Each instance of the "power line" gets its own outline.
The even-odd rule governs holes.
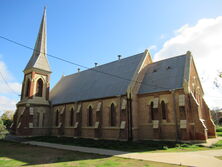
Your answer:
[[[40,51],[33,48],[20,43],[5,37],[1,36],[0,37],[1,38],[9,42],[13,43],[17,45],[25,48],[36,52],[38,53],[42,53],[47,55],[48,56],[61,61],[77,66],[84,68],[88,70],[89,70],[101,73],[107,75],[124,80],[131,82],[132,81],[140,84],[146,86],[151,86],[157,88],[157,87],[165,89],[171,89],[169,88],[160,86],[149,84],[143,83],[139,81],[135,80],[133,80],[121,77],[117,75],[112,74],[104,72],[105,71],[100,71],[93,68],[90,68],[83,65],[78,64],[73,62],[56,56],[49,54],[41,52]],[[10,90],[15,94],[19,96],[21,96],[12,89],[7,81],[4,77],[2,73],[1,72],[0,70],[0,74],[3,80]],[[210,96],[209,97],[215,98],[222,99],[222,97]]]
[[[10,39],[2,36],[0,34],[0,38],[1,38],[7,41],[15,44],[30,50],[34,51],[38,53],[41,53],[53,58],[70,64],[81,67],[85,69],[101,73],[107,75],[117,78],[131,82],[131,81],[134,82],[138,83],[145,86],[149,86],[149,87],[151,86],[157,88],[169,89],[167,90],[171,89],[166,87],[154,85],[150,84],[146,84],[136,80],[133,80],[121,77],[121,76],[116,75],[102,71],[97,70],[93,68],[90,68],[86,66],[76,63],[73,62],[56,56],[42,52],[33,48],[20,43]]]
[[[15,94],[19,96],[21,96],[13,89],[12,89],[7,81],[4,77],[2,73],[1,72],[0,70],[0,75],[3,80],[9,89]]]
[[[213,98],[222,99],[222,97],[214,96],[205,94],[205,97],[209,97]]]

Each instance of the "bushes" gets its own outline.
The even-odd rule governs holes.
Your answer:
[[[14,115],[13,111],[5,111],[0,118],[3,122],[6,128],[9,129],[11,125],[13,122],[13,113]]]
[[[6,127],[4,125],[2,120],[0,118],[0,139],[4,138],[7,133]]]

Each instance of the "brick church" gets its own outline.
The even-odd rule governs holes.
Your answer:
[[[33,54],[24,70],[24,78],[21,93],[21,98],[17,105],[17,109],[14,116],[14,122],[11,127],[13,132],[17,135],[22,136],[63,136],[81,138],[120,140],[164,140],[194,142],[204,142],[209,138],[216,137],[215,126],[211,118],[210,111],[203,97],[204,93],[200,82],[193,58],[189,51],[183,55],[155,62],[153,62],[148,50],[138,54],[89,69],[66,76],[62,76],[56,85],[50,91],[50,80],[51,70],[47,59],[46,22],[46,10],[44,12]]]

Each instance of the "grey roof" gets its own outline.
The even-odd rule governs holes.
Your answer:
[[[140,88],[139,90],[139,94],[151,93],[156,92],[182,88],[183,86],[184,75],[184,71],[185,65],[187,61],[186,60],[191,56],[187,55],[183,55],[179,56],[163,60],[150,64],[146,67],[146,72]]]
[[[50,92],[50,99],[53,105],[58,104],[67,103],[92,99],[96,99],[101,98],[122,95],[126,94],[127,89],[130,82],[133,76],[141,61],[145,57],[143,52],[142,53],[129,57],[96,67],[91,69],[92,70],[87,70],[67,76],[61,78],[60,80]],[[103,73],[107,73],[114,75],[119,77],[115,77]],[[95,71],[101,71],[102,73]],[[120,78],[125,78],[125,80]]]
[[[44,12],[41,23],[38,35],[35,45],[35,50],[34,48],[33,54],[24,70],[24,71],[33,68],[35,68],[50,72],[51,72],[49,64],[47,58],[46,54],[47,56],[46,38],[46,11],[44,8]]]

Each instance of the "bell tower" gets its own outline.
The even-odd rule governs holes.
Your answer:
[[[47,57],[47,44],[46,21],[46,8],[44,8],[43,16],[42,19],[32,56],[29,61],[24,70],[24,78],[22,86],[21,97],[20,101],[17,104],[17,108],[14,121],[13,128],[17,135],[26,136],[43,135],[47,135],[49,126],[50,104],[49,99],[50,77],[51,72]]]

